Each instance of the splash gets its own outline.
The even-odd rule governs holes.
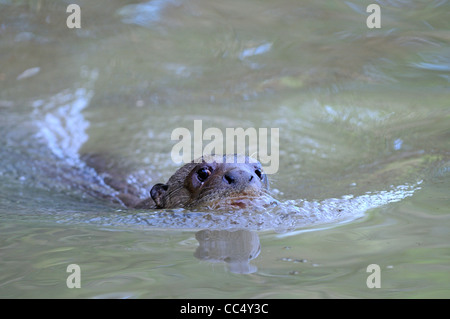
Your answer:
[[[338,198],[332,198],[321,201],[295,200],[289,200],[278,202],[270,207],[260,207],[241,209],[230,211],[190,211],[183,209],[155,211],[138,211],[128,210],[106,213],[102,215],[97,215],[93,218],[84,213],[74,214],[60,221],[64,223],[87,223],[105,226],[120,227],[136,226],[145,228],[198,230],[203,229],[224,229],[229,230],[244,229],[254,231],[273,230],[280,233],[317,226],[349,222],[364,216],[369,210],[402,200],[411,196],[420,189],[421,180],[414,185],[401,185],[393,187],[386,191],[372,192],[356,197],[349,195]]]
[[[58,93],[46,100],[37,100],[33,102],[34,113],[33,111],[34,121],[38,128],[37,138],[44,141],[44,142],[54,155],[72,165],[79,163],[79,151],[83,145],[89,138],[86,132],[90,124],[85,118],[82,111],[87,108],[93,96],[93,90],[89,89],[98,77],[98,73],[95,69],[91,71],[81,70],[87,81],[86,87],[81,87],[73,89],[68,89]]]

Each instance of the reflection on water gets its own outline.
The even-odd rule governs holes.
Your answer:
[[[233,231],[223,230],[203,230],[198,232],[195,236],[199,243],[199,245],[194,254],[196,258],[210,262],[225,262],[231,272],[241,274],[247,274],[257,272],[256,266],[250,264],[249,261],[256,258],[259,254],[261,250],[259,238],[256,232],[245,230],[237,230]]]

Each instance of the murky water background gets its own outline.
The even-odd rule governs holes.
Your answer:
[[[113,1],[77,1],[81,8],[81,29],[66,28],[66,4],[58,1],[2,1],[0,7],[0,296],[4,298],[212,298],[306,298],[325,297],[387,298],[450,297],[449,200],[450,142],[450,38],[448,1],[380,1],[382,29],[367,29],[365,8],[371,1],[211,1],[155,0],[147,2]],[[83,164],[82,154],[104,154],[109,168],[121,172],[145,194],[154,183],[166,181],[178,166],[170,159],[172,130],[180,126],[193,130],[193,121],[201,119],[206,127],[280,128],[280,170],[270,178],[273,192],[281,204],[273,209],[232,214],[181,210],[156,212],[127,210],[92,195],[113,193],[96,172]],[[81,289],[67,289],[67,265],[75,263],[81,266]],[[369,264],[381,266],[381,288],[369,289],[366,284]]]

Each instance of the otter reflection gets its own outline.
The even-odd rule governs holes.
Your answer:
[[[226,262],[229,270],[234,273],[245,274],[253,273],[257,271],[257,267],[250,264],[250,261],[258,256],[260,252],[260,243],[259,238],[256,232],[245,230],[202,230],[196,233],[196,238],[199,242],[199,246],[193,255],[199,259],[211,262]]]

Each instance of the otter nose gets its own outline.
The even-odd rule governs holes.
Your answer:
[[[242,170],[238,170],[234,169],[234,170],[229,171],[224,174],[223,178],[228,184],[247,183],[251,182],[253,180],[253,176],[254,175],[249,172]]]
[[[237,181],[236,180],[234,176],[231,175],[233,174],[226,173],[224,176],[225,181],[229,183],[227,184],[233,184]]]

